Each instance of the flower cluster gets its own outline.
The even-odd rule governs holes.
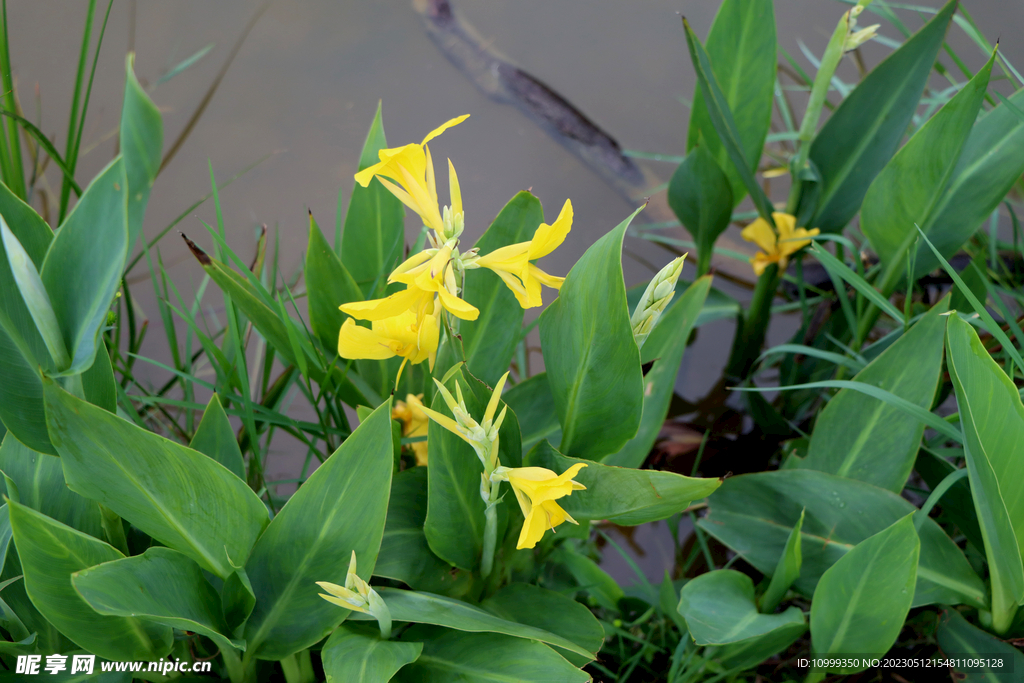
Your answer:
[[[461,192],[454,165],[448,160],[450,204],[440,209],[432,160],[427,142],[466,119],[468,115],[452,119],[428,134],[421,143],[379,150],[380,162],[355,174],[356,181],[365,188],[375,177],[397,198],[418,214],[428,229],[429,247],[411,256],[391,273],[388,282],[403,284],[405,288],[382,299],[345,304],[339,308],[350,316],[341,327],[338,345],[339,356],[350,359],[384,359],[398,356],[414,364],[428,360],[432,370],[440,338],[440,316],[445,312],[457,319],[472,321],[479,317],[478,309],[460,297],[465,271],[485,267],[496,273],[515,295],[521,306],[527,308],[542,305],[541,285],[558,289],[564,279],[546,273],[532,262],[547,255],[563,242],[572,225],[572,207],[568,199],[553,225],[541,224],[531,241],[505,246],[481,256],[475,248],[461,253],[459,246],[465,223]],[[353,319],[370,321],[370,328],[358,325]]]

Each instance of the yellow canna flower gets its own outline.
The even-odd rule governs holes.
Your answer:
[[[749,260],[756,275],[760,276],[769,264],[777,262],[780,272],[786,268],[788,257],[811,242],[809,238],[819,234],[818,228],[808,230],[804,228],[795,228],[796,218],[792,215],[780,212],[773,212],[772,216],[778,230],[778,235],[763,218],[758,218],[743,229],[741,235],[744,240],[756,243],[762,250]]]
[[[578,523],[554,501],[586,487],[571,479],[587,464],[577,463],[560,475],[546,468],[534,467],[510,468],[499,467],[494,472],[491,480],[507,480],[511,486],[524,515],[525,519],[517,544],[517,549],[533,548],[547,530],[567,521],[576,525]]]
[[[340,330],[338,346],[339,356],[350,359],[384,359],[399,356],[414,364],[429,360],[429,365],[432,370],[439,341],[439,322],[435,304],[431,303],[430,312],[421,316],[410,307],[397,315],[373,321],[371,330],[357,325],[352,318],[346,319]]]
[[[464,121],[470,115],[464,115],[448,121],[429,133],[420,144],[410,144],[395,148],[383,149],[378,152],[380,162],[355,174],[355,180],[363,187],[368,186],[373,177],[377,177],[380,182],[401,201],[420,216],[424,224],[446,239],[456,235],[449,235],[439,209],[433,165],[427,143],[448,129]],[[452,203],[450,223],[462,220],[461,198],[453,167],[449,162]]]
[[[482,267],[490,269],[498,275],[512,291],[522,308],[529,308],[542,305],[541,284],[558,290],[565,278],[549,275],[531,262],[549,254],[562,243],[571,229],[573,216],[571,201],[567,199],[553,225],[540,224],[531,241],[501,247],[492,252],[466,264],[466,267]]]
[[[397,400],[392,411],[392,418],[399,420],[402,424],[402,436],[407,437],[427,437],[429,421],[423,409],[422,394],[416,395],[408,394],[405,401]],[[415,455],[417,466],[426,466],[428,462],[428,442],[424,440],[410,444]]]
[[[344,587],[328,582],[315,582],[319,587],[328,592],[318,594],[324,599],[331,603],[347,609],[369,614],[377,619],[383,639],[388,639],[391,633],[392,623],[389,609],[377,592],[372,589],[367,582],[360,578],[357,574],[356,554],[353,549]]]
[[[476,320],[479,315],[479,310],[455,294],[458,290],[455,279],[453,253],[454,246],[449,242],[438,249],[425,250],[409,258],[394,271],[389,278],[389,282],[398,282],[406,284],[409,289],[417,289],[424,292],[436,293],[443,308],[462,320]]]

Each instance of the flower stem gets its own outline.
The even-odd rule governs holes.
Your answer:
[[[497,527],[497,514],[498,494],[500,482],[492,482],[490,489],[490,494],[485,513],[485,524],[481,562],[481,576],[485,578],[489,576],[492,571],[496,545]]]
[[[749,372],[762,347],[771,315],[771,308],[776,290],[781,277],[777,265],[773,263],[768,266],[757,281],[746,316],[739,320],[727,372],[729,376],[745,379]]]

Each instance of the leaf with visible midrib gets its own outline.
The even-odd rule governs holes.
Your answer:
[[[246,624],[247,658],[280,659],[312,645],[329,634],[350,612],[318,597],[317,580],[343,584],[351,553],[356,552],[358,575],[366,581],[371,576],[381,542],[388,504],[393,463],[393,448],[391,440],[391,403],[389,399],[374,411],[308,479],[289,500],[256,543],[245,567],[257,602]]]
[[[548,379],[563,432],[561,447],[568,455],[595,460],[616,451],[635,435],[639,426],[643,404],[643,379],[639,355],[630,323],[621,263],[621,250],[625,232],[638,210],[591,246],[570,271],[556,300],[541,314],[539,326]]]
[[[773,102],[776,62],[776,30],[772,0],[723,0],[711,27],[705,45],[712,67],[734,117],[739,139],[752,170],[760,159],[770,123]],[[746,195],[746,189],[719,140],[707,112],[700,87],[696,85],[687,137],[687,151],[691,152],[703,140],[718,165],[723,169],[731,187],[728,210]]]
[[[817,166],[822,178],[817,214],[810,223],[824,232],[835,232],[843,228],[858,210],[870,183],[895,152],[910,123],[928,79],[958,0],[951,0],[926,25],[868,74],[832,114],[814,139],[809,154],[810,160]]]
[[[871,242],[884,265],[884,271],[877,281],[884,295],[894,290],[907,265],[907,253],[918,237],[917,226],[929,234],[942,207],[942,199],[983,102],[995,54],[964,87],[915,133],[907,143],[885,166],[869,187],[861,209],[861,229]],[[914,275],[915,279],[934,268],[936,263],[923,243],[926,252],[919,252]]]
[[[911,606],[916,578],[920,543],[915,532],[912,515],[907,515],[885,529],[859,543],[823,574],[814,593],[810,618],[812,649],[816,656],[854,656],[881,657],[890,649],[901,629]],[[846,674],[861,670],[867,666],[842,669]]]
[[[1024,409],[1017,388],[993,360],[972,327],[956,315],[949,315],[947,325],[948,368],[956,396],[964,438],[964,448],[975,509],[981,527],[993,585],[998,586],[1014,603],[1024,602],[1024,564],[1021,553],[1024,542],[1024,491],[1020,483],[1024,478]]]
[[[807,456],[800,464],[801,468],[819,470],[866,482],[897,493],[901,491],[913,467],[925,425],[898,408],[868,395],[849,389],[843,389],[831,399],[819,415],[812,433]],[[854,380],[882,388],[927,410],[931,407],[941,374],[945,322],[943,315],[948,309],[949,296],[937,304],[906,333],[855,376]]]

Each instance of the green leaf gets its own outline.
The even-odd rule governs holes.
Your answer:
[[[341,261],[361,288],[366,300],[383,296],[388,275],[403,255],[404,229],[404,210],[402,204],[375,177],[366,188],[354,184],[345,219],[340,251]],[[378,151],[387,146],[381,116],[381,107],[379,103],[360,157],[358,170],[362,170],[378,162]]]
[[[232,427],[218,397],[215,392],[211,397],[189,446],[193,450],[203,453],[219,463],[244,481],[246,477],[243,457]]]
[[[958,674],[956,680],[966,683],[1012,683],[1020,679],[1020,672],[1024,671],[1024,653],[1010,644],[998,639],[970,624],[956,610],[946,609],[941,613],[936,632],[936,639],[942,652],[947,656],[963,660],[978,659],[986,660],[1001,659],[1003,663],[1001,670],[982,670],[978,667],[969,668],[964,665],[951,667]]]
[[[424,639],[422,655],[415,662],[401,669],[394,680],[403,683],[450,683],[455,680],[464,683],[508,683],[512,681],[528,681],[540,683],[584,683],[592,679],[588,674],[576,668],[550,648],[543,644],[496,634],[466,634],[440,631],[438,638]]]
[[[947,323],[947,365],[956,396],[964,438],[964,449],[976,514],[981,526],[993,589],[993,610],[1024,602],[1024,565],[1021,554],[1024,543],[1024,493],[1019,484],[1024,474],[1024,409],[1017,388],[993,360],[970,324],[951,314]],[[1002,624],[997,630],[1003,631],[1008,624]]]
[[[49,432],[60,454],[66,480],[70,489],[106,506],[160,542],[189,556],[204,568],[223,578],[233,571],[231,562],[242,563],[269,519],[266,507],[244,483],[221,465],[204,455],[140,428],[129,422],[74,397],[49,380],[44,380]]]
[[[354,279],[325,239],[318,225],[310,212],[310,225],[304,273],[307,289],[310,328],[333,357],[338,346],[339,331],[346,316],[338,309],[342,304],[363,300],[363,295]]]
[[[591,246],[570,271],[557,297],[540,316],[540,336],[549,383],[562,429],[561,448],[570,455],[595,460],[616,451],[635,435],[639,426],[643,404],[643,380],[639,352],[634,340],[628,312],[621,263],[621,250],[625,233],[635,213]]]
[[[555,405],[546,373],[538,373],[516,384],[503,395],[503,399],[520,419],[522,447],[525,454],[538,443],[546,439],[553,442],[560,441],[561,430]]]
[[[625,595],[624,591],[613,578],[591,559],[571,549],[566,543],[557,548],[552,557],[553,561],[563,566],[572,576],[581,590],[585,591],[590,595],[602,606],[610,610],[619,610],[618,603]]]
[[[476,633],[481,632],[497,633],[525,639],[538,641],[567,650],[590,660],[594,659],[595,655],[567,638],[538,627],[504,619],[480,608],[458,600],[430,593],[407,591],[391,588],[380,588],[378,592],[387,605],[394,621],[437,625],[460,631]]]
[[[937,15],[880,64],[869,72],[831,115],[813,141],[808,157],[823,176],[817,214],[810,224],[827,233],[840,231],[859,209],[870,184],[893,155],[906,132],[918,105],[957,3],[950,0]]]
[[[759,161],[764,139],[756,149],[747,151],[739,129],[730,103],[722,89],[707,52],[685,18],[683,18],[686,39],[700,92],[705,104],[705,110],[728,159],[732,161],[730,172],[735,172],[740,182],[733,190],[733,201],[743,198],[740,186],[750,193],[752,201],[760,216],[773,225],[772,206],[753,173]],[[770,85],[774,88],[774,70],[775,66],[774,47],[774,21],[772,21],[770,66],[772,70],[771,75],[756,86],[756,90],[762,90]],[[755,118],[754,125],[764,125],[756,108],[752,114]],[[762,26],[758,26],[759,35],[770,35]],[[746,12],[738,7],[742,4],[735,1],[736,12]],[[767,3],[763,0],[757,0],[762,9]],[[746,94],[739,90],[737,96],[742,97]],[[758,60],[764,60],[767,54],[762,54]],[[771,105],[766,116],[770,117]]]
[[[715,76],[734,119],[737,136],[749,165],[748,170],[754,170],[761,156],[772,113],[776,67],[776,30],[772,0],[724,0],[720,6],[708,35],[705,47]],[[697,147],[705,146],[725,173],[731,186],[726,211],[741,200],[748,190],[730,160],[730,156],[719,140],[716,128],[708,113],[702,88],[698,86],[694,93],[687,139],[687,151],[691,152]]]
[[[8,491],[8,496],[25,506],[33,509],[61,523],[99,539],[103,538],[100,509],[97,503],[81,496],[67,487],[59,458],[35,452],[23,445],[9,433],[0,446],[0,471],[15,484],[18,490],[17,498]]]
[[[907,253],[918,239],[917,225],[928,234],[933,230],[939,212],[945,208],[941,200],[953,174],[984,99],[995,54],[964,87],[918,130],[902,149],[889,161],[869,187],[861,211],[861,228],[882,261],[884,269],[878,281],[883,294],[887,295],[894,291],[907,266]],[[936,267],[934,258],[918,248],[914,280]]]
[[[789,588],[799,576],[802,562],[802,527],[805,511],[801,511],[801,515],[794,526],[787,541],[786,545],[773,573],[768,587],[761,599],[761,612],[768,614],[772,614],[784,597]]]
[[[117,405],[117,388],[112,365],[106,343],[101,339],[93,365],[81,374],[81,379],[84,397],[88,402],[112,413],[116,413]]]
[[[729,180],[705,146],[696,146],[676,169],[671,178],[667,192],[668,203],[680,221],[695,240],[698,254],[698,273],[705,274],[709,270],[715,242],[731,221],[733,203]],[[697,115],[698,110],[694,108],[693,115]]]
[[[897,493],[902,490],[913,467],[925,425],[911,418],[899,408],[857,391],[843,389],[831,399],[819,415],[812,433],[807,456],[800,466],[867,482]],[[949,300],[946,296],[892,345],[856,375],[853,380],[878,387],[928,410],[932,405],[941,374],[945,322],[942,314],[946,312]]]
[[[120,149],[123,157],[129,193],[127,208],[128,236],[128,250],[130,251],[141,232],[150,191],[160,169],[163,140],[163,126],[160,112],[139,83],[134,72],[134,53],[126,56],[126,79],[119,134]]]
[[[666,418],[682,360],[690,335],[707,299],[712,280],[712,276],[704,276],[696,281],[681,294],[680,301],[665,311],[645,343],[641,353],[642,363],[654,362],[653,367],[643,377],[644,388],[643,409],[640,426],[637,434],[618,451],[604,458],[605,464],[626,467],[640,467],[646,459],[654,444]]]
[[[800,576],[792,587],[806,596],[811,596],[822,574],[855,545],[916,510],[915,506],[895,493],[862,482],[812,470],[787,469],[730,477],[709,500],[710,514],[699,522],[699,526],[739,554],[762,573],[769,574],[775,569],[795,525],[806,507],[802,530],[802,559]],[[965,603],[982,609],[988,604],[985,585],[972,569],[961,551],[933,520],[927,519],[919,529],[921,552],[914,606],[936,603],[954,604]]]
[[[124,660],[159,660],[171,650],[172,634],[170,627],[148,624],[136,618],[100,616],[75,592],[71,582],[73,573],[95,565],[123,558],[119,552],[107,544],[55,521],[27,507],[11,501],[8,505],[15,541],[22,564],[26,592],[43,616],[80,647],[105,659]]]
[[[107,562],[72,574],[71,583],[80,596],[99,614],[118,617],[134,617],[165,626],[198,633],[210,638],[222,649],[245,649],[245,642],[228,638],[229,629],[220,606],[220,596],[204,576],[200,566],[184,555],[168,548],[151,547],[141,555]]]
[[[823,574],[814,592],[810,617],[812,651],[816,657],[833,657],[856,656],[881,657],[892,647],[903,626],[913,600],[920,546],[914,527],[912,515],[907,515],[883,530],[860,542]],[[866,666],[832,669],[847,674],[863,670]]]
[[[57,630],[55,626],[42,615],[32,602],[25,589],[24,573],[16,547],[11,544],[3,571],[0,575],[0,581],[4,586],[0,603],[0,609],[4,614],[3,618],[8,622],[7,630],[13,636],[15,630],[20,635],[35,633],[36,637],[34,652],[64,652],[78,647]]]
[[[376,630],[365,629],[354,625],[342,625],[338,627],[326,642],[321,653],[327,683],[388,683],[402,667],[416,661],[423,647],[421,643],[381,640]]]
[[[37,366],[41,365],[48,370],[54,369],[53,362],[18,289],[9,265],[7,253],[0,240],[0,375],[5,379],[0,384],[0,421],[25,444],[38,451],[55,454],[46,432],[42,393]],[[46,252],[53,237],[51,229],[34,210],[0,183],[0,214],[37,269],[42,267]]]
[[[509,366],[519,339],[524,313],[511,291],[496,274],[487,269],[481,268],[467,272],[463,298],[479,309],[480,315],[476,321],[461,323],[460,330],[469,371],[487,384],[494,385]],[[508,245],[529,241],[544,218],[540,201],[527,191],[520,191],[508,202],[474,246],[484,254]]]
[[[506,620],[541,628],[570,640],[589,652],[596,654],[601,648],[604,638],[604,631],[600,623],[587,607],[569,597],[542,587],[524,583],[510,583],[481,603],[484,609]],[[559,648],[559,653],[577,666],[585,666],[593,657],[585,657]]]
[[[376,409],[306,481],[280,511],[257,542],[245,567],[257,601],[244,631],[248,644],[247,657],[254,655],[262,659],[280,659],[312,645],[328,635],[350,613],[318,597],[317,581],[327,581],[343,585],[351,553],[356,552],[358,575],[368,581],[373,571],[384,528],[393,464],[391,436],[391,400]]]
[[[427,543],[424,528],[427,506],[428,467],[415,467],[396,474],[393,478],[385,527],[380,549],[374,569],[374,575],[404,582],[414,589],[460,597],[470,589],[472,582],[471,574],[453,568],[434,554]]]
[[[127,185],[124,161],[119,156],[96,176],[57,232],[45,258],[40,274],[60,325],[65,345],[72,360],[70,368],[59,368],[72,374],[82,372],[92,365],[110,304],[119,286],[127,255],[128,242],[127,209]]]
[[[573,478],[587,488],[558,500],[558,504],[577,520],[608,520],[620,525],[635,525],[666,518],[685,509],[693,501],[705,498],[722,485],[721,479],[704,479],[687,477],[670,472],[615,467],[564,456],[553,448],[546,441],[539,444],[527,455],[526,462],[531,466],[545,467],[559,473],[563,472],[574,464],[582,462],[587,465]]]
[[[940,253],[949,258],[967,241],[998,206],[1024,171],[1024,120],[1004,104],[1000,104],[977,122],[964,146],[950,183],[936,203],[930,226],[921,225]],[[923,243],[919,246],[916,269],[920,272],[933,267],[938,262]],[[1019,90],[1007,100],[1018,107],[1024,106],[1024,90]]]
[[[790,607],[782,614],[760,614],[757,610],[753,583],[750,577],[734,570],[716,570],[701,575],[687,582],[682,588],[678,609],[686,621],[690,634],[697,645],[718,645],[742,642],[766,636],[782,628],[795,639],[806,629],[806,623],[799,607]]]
[[[458,436],[431,420],[428,432],[429,453],[427,510],[424,526],[425,536],[433,553],[453,566],[471,572],[477,567],[482,553],[485,506],[480,494],[483,466],[472,448]],[[456,382],[460,383],[470,415],[481,420],[491,393],[490,389],[460,368],[449,380],[447,386],[454,396]],[[509,409],[499,431],[499,460],[504,466],[518,467],[522,458],[518,422],[513,411]],[[439,392],[435,396],[432,408],[448,417],[452,415]],[[499,506],[499,529],[506,512],[505,506]],[[497,414],[503,410],[499,401]]]

